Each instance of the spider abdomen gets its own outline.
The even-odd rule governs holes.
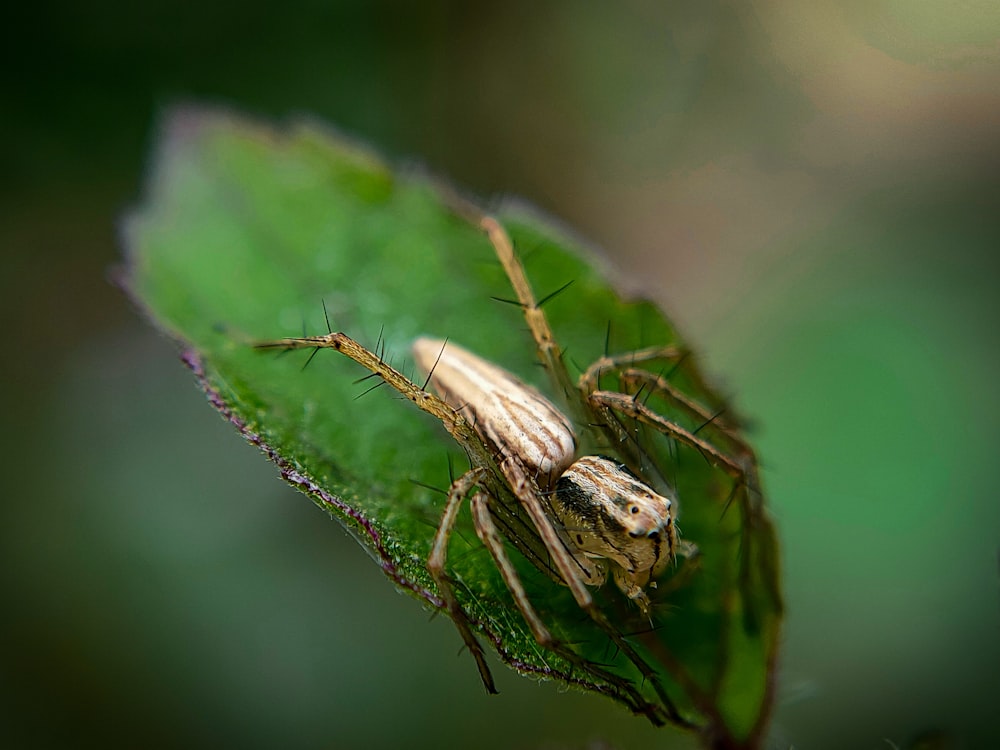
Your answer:
[[[528,470],[546,484],[548,478],[558,477],[572,462],[576,449],[576,437],[568,419],[540,393],[508,372],[450,342],[427,338],[418,338],[413,345],[413,351],[418,367],[430,376],[432,387],[442,398],[470,420],[478,433],[496,448],[501,457],[516,456]]]

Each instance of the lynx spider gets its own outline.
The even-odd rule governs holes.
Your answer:
[[[612,684],[616,696],[658,725],[665,719],[690,727],[690,722],[679,714],[653,667],[606,617],[586,587],[603,584],[609,566],[619,588],[648,616],[650,604],[644,588],[657,586],[655,580],[680,547],[674,522],[675,502],[657,493],[637,476],[645,466],[641,447],[631,437],[621,418],[633,419],[695,449],[734,478],[733,498],[743,488],[744,502],[757,503],[754,454],[734,428],[674,388],[664,377],[632,366],[659,360],[682,362],[686,353],[675,346],[652,347],[595,361],[573,384],[562,354],[505,230],[497,220],[464,204],[457,209],[487,235],[517,297],[542,362],[559,394],[566,394],[578,422],[598,426],[613,439],[625,463],[620,465],[605,457],[585,456],[574,461],[577,440],[568,420],[540,394],[505,371],[456,346],[425,338],[414,343],[416,363],[428,374],[423,388],[342,332],[257,343],[259,349],[335,349],[370,371],[426,412],[437,418],[466,452],[473,468],[453,481],[426,565],[462,638],[474,658],[487,692],[497,692],[485,655],[456,596],[446,570],[447,546],[462,502],[468,495],[476,531],[492,558],[536,641],[573,665]],[[495,520],[512,509],[500,499],[511,497],[532,523],[555,569],[554,579],[568,587],[579,605],[652,686],[662,704],[653,706],[630,682],[586,660],[554,638],[537,613],[506,550]],[[620,513],[616,520],[636,521],[634,526],[623,525],[615,542],[594,533],[582,526],[567,527],[558,519],[557,484],[574,471],[594,481],[599,491],[606,482],[628,485],[634,493],[628,507],[635,519]],[[713,424],[731,448],[728,452],[650,410],[635,394],[601,390],[600,375],[613,371],[633,390],[657,393],[697,420]],[[510,408],[478,404],[473,385],[456,387],[455,367],[488,368],[478,376],[507,393],[526,416],[516,428],[509,423]],[[632,551],[631,545],[657,545],[667,544],[640,568],[627,569],[617,552]],[[506,538],[537,564],[539,558],[512,534]],[[531,455],[533,441],[541,452]],[[424,389],[432,383],[438,395]]]

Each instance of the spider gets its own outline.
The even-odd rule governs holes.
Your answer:
[[[754,455],[734,427],[672,386],[664,376],[634,366],[659,361],[683,364],[686,352],[675,346],[658,346],[597,360],[573,383],[543,310],[536,299],[508,234],[496,219],[463,205],[459,211],[486,234],[513,288],[542,362],[557,392],[568,395],[569,419],[540,393],[501,368],[453,344],[427,338],[418,339],[413,346],[415,361],[428,378],[422,387],[344,333],[331,331],[327,335],[279,339],[255,344],[260,349],[336,349],[377,376],[424,411],[436,417],[467,454],[472,468],[452,482],[426,565],[459,632],[473,657],[487,692],[497,692],[484,652],[457,598],[446,569],[448,544],[462,502],[468,497],[477,534],[487,549],[536,641],[580,669],[603,678],[633,710],[660,724],[666,719],[682,726],[695,726],[680,713],[653,666],[600,609],[588,588],[603,584],[610,573],[618,588],[649,618],[651,603],[647,592],[679,551],[692,558],[696,548],[679,540],[675,520],[677,500],[669,484],[660,476],[656,489],[640,477],[650,469],[645,450],[626,425],[633,420],[698,451],[734,478],[733,497],[742,490],[743,502],[758,502]],[[567,586],[578,604],[652,687],[661,703],[652,705],[631,682],[579,656],[571,647],[555,638],[536,611],[503,542],[504,537],[558,583]],[[720,448],[687,428],[652,411],[638,394],[656,394],[694,421],[712,425],[727,447]],[[599,455],[577,456],[578,439],[571,423],[593,425],[620,454],[620,461]],[[613,372],[632,393],[600,389],[601,375]],[[688,374],[701,382],[696,370],[688,363]]]

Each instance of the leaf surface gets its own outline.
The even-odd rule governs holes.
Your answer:
[[[449,477],[449,455],[459,472],[465,459],[440,425],[384,388],[365,394],[377,382],[347,358],[323,350],[305,369],[306,353],[264,356],[250,346],[256,341],[327,332],[320,301],[326,304],[333,327],[384,353],[397,368],[411,374],[409,343],[421,334],[454,340],[545,390],[547,385],[518,307],[497,301],[512,298],[510,287],[486,237],[451,211],[437,186],[422,176],[394,172],[375,156],[313,123],[297,122],[282,131],[216,111],[180,108],[165,120],[143,203],[125,222],[126,287],[158,327],[177,341],[213,405],[278,465],[284,477],[348,527],[390,579],[434,608],[442,602],[424,566],[441,511]],[[769,708],[780,620],[777,542],[760,502],[733,501],[734,479],[697,452],[635,422],[629,428],[680,496],[680,529],[701,551],[697,567],[677,566],[654,593],[654,622],[644,621],[612,584],[594,593],[605,613],[653,663],[683,722],[699,726],[714,747],[753,747],[759,742]],[[594,670],[575,668],[535,643],[463,509],[449,548],[449,569],[463,606],[483,637],[515,669],[623,699],[621,685],[655,704],[655,692],[578,607],[570,594],[511,550],[534,605],[559,639],[581,653]],[[648,302],[622,300],[576,240],[523,210],[511,209],[498,215],[513,237],[539,299],[573,281],[544,306],[574,375],[606,351],[625,352],[652,344],[681,343],[669,322]],[[725,405],[710,387],[680,368],[670,382],[716,411]],[[646,393],[648,405],[668,413],[673,404]]]

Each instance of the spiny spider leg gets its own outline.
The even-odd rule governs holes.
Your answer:
[[[486,447],[467,420],[452,407],[436,396],[422,389],[389,365],[381,358],[344,334],[332,332],[326,335],[297,338],[286,338],[257,344],[255,348],[287,350],[332,348],[344,354],[379,377],[426,412],[437,418],[457,442],[465,449],[474,468],[452,484],[428,562],[428,571],[438,586],[445,604],[463,640],[474,657],[485,688],[491,693],[497,693],[495,685],[481,647],[472,634],[466,616],[458,604],[444,568],[447,543],[461,502],[473,487],[488,478],[490,467],[495,474],[497,469]]]
[[[669,345],[650,347],[618,355],[605,355],[591,365],[580,377],[579,388],[582,397],[588,401],[603,423],[605,429],[617,443],[621,451],[641,470],[647,468],[643,450],[606,405],[591,399],[591,395],[600,390],[600,378],[607,373],[615,374],[624,389],[633,394],[643,393],[657,395],[671,402],[683,412],[703,424],[691,434],[696,434],[703,427],[711,426],[715,432],[724,436],[737,453],[751,453],[750,447],[740,436],[731,420],[722,416],[721,412],[714,413],[676,388],[662,375],[634,366],[657,361],[674,362],[674,369],[683,366],[684,376],[701,392],[710,391],[709,387],[696,365],[690,361],[686,350]],[[659,468],[653,461],[649,467],[659,474]],[[669,479],[661,475],[661,479],[670,485]]]
[[[749,573],[749,565],[751,532],[760,516],[763,498],[761,491],[756,457],[752,448],[732,424],[681,393],[662,377],[648,371],[637,369],[627,369],[619,375],[624,387],[661,396],[701,423],[699,427],[686,435],[675,433],[670,435],[698,450],[708,459],[711,455],[704,450],[705,446],[712,444],[696,435],[703,428],[711,428],[712,432],[730,445],[728,454],[716,448],[716,455],[728,455],[728,460],[721,463],[726,471],[734,477],[735,484],[726,503],[726,510],[735,497],[740,496],[745,521],[743,528],[744,543],[741,548],[744,562],[741,573],[745,578]],[[688,435],[702,442],[696,444],[687,439]],[[654,425],[660,431],[666,431]]]
[[[751,449],[739,435],[737,419],[712,412],[667,384],[646,381],[628,371],[619,379],[624,389],[639,387],[626,394],[602,391],[599,382],[600,374],[610,369],[629,371],[635,365],[658,359],[674,360],[684,370],[684,381],[697,392],[706,394],[712,407],[724,406],[712,396],[713,391],[694,363],[684,361],[686,353],[677,347],[654,347],[618,357],[606,357],[589,367],[576,386],[571,382],[559,347],[515,253],[510,239],[500,224],[467,204],[460,206],[458,212],[487,234],[516,294],[537,349],[539,357],[560,395],[564,396],[575,424],[597,427],[617,443],[619,456],[641,476],[650,468],[671,486],[644,437],[652,436],[648,430],[637,436],[627,424],[628,418],[646,422],[653,431],[661,432],[698,451],[734,478],[733,491],[726,505],[739,494],[742,513],[739,575],[746,602],[752,601],[752,530],[767,522],[762,510],[756,460]],[[609,626],[584,589],[580,576],[573,576],[559,555],[553,555],[556,566],[581,605],[643,673],[645,663],[614,629]],[[686,687],[686,692],[699,702],[700,689],[660,640],[638,636],[674,678]],[[686,413],[683,424],[676,424],[650,411],[639,397],[644,388]],[[723,449],[697,435],[706,426],[713,439],[719,439]],[[654,677],[653,682],[668,711],[672,706]],[[508,474],[508,480],[516,489],[518,477]],[[774,601],[780,601],[780,593],[771,591]],[[777,564],[772,560],[764,560],[765,565]],[[538,510],[526,504],[528,512]],[[765,544],[762,553],[770,555]],[[702,422],[692,427],[691,421]]]
[[[544,312],[537,302],[522,265],[517,257],[508,234],[495,218],[485,215],[476,215],[475,222],[487,235],[515,293],[535,342],[539,358],[557,391],[565,401],[578,410],[578,401],[572,397],[577,389],[566,368],[562,352],[553,335]],[[572,417],[579,418],[585,415],[577,413]]]
[[[661,360],[674,363],[669,372],[682,368],[685,378],[692,382],[694,389],[704,393],[712,391],[697,366],[689,357],[690,351],[671,345],[650,347],[617,355],[605,355],[589,366],[579,379],[578,386],[584,396],[601,389],[600,378],[607,373],[615,373],[624,382],[650,386],[690,413],[721,426],[725,425],[731,433],[735,431],[729,420],[719,418],[719,414],[713,414],[704,406],[671,385],[667,377],[662,373],[657,374],[647,369],[639,369],[634,366]]]
[[[578,392],[578,386],[572,382],[563,360],[562,352],[552,333],[545,314],[535,299],[533,291],[508,234],[495,218],[478,213],[466,206],[463,213],[486,233],[519,301],[528,326],[535,341],[539,357],[555,386],[573,410],[575,419],[585,423],[590,421],[586,402],[575,396]],[[557,569],[579,605],[604,632],[653,687],[672,721],[684,725],[688,723],[680,715],[662,683],[657,672],[610,621],[596,603],[587,588],[572,558],[540,503],[524,502],[525,507],[551,554]],[[504,462],[502,468],[516,496],[523,497],[530,479],[515,462]]]
[[[536,641],[545,648],[551,648],[557,643],[531,605],[523,584],[508,556],[489,511],[487,497],[482,493],[476,493],[471,499],[470,504],[477,534],[495,561],[503,579],[515,600],[523,603],[522,611]]]
[[[709,415],[707,408],[673,388],[662,374],[654,375],[650,370],[632,369],[637,365],[659,360],[674,362],[674,368],[683,367],[684,376],[692,383],[695,390],[704,393],[713,390],[695,363],[690,359],[688,350],[671,345],[649,347],[617,355],[605,355],[590,365],[580,378],[579,387],[582,393],[587,394],[600,389],[600,377],[607,372],[618,372],[620,377],[626,377],[628,373],[637,373],[654,378],[656,383],[663,384],[662,389],[671,391],[677,403],[695,413]]]
[[[713,413],[708,408],[687,396],[661,376],[647,370],[628,368],[619,373],[620,382],[633,392],[644,391],[648,393],[661,396],[702,424],[692,434],[696,434],[703,428],[710,427],[713,432],[722,436],[732,445],[734,453],[753,455],[752,448],[740,434],[730,418],[719,411]]]
[[[523,584],[508,555],[494,521],[488,498],[484,493],[478,492],[471,499],[470,504],[476,532],[492,557],[506,584],[538,643],[545,648],[554,652],[575,666],[600,676],[617,688],[615,695],[625,701],[635,713],[645,714],[655,724],[662,724],[659,708],[642,699],[638,693],[630,689],[623,689],[620,678],[584,660],[572,650],[567,648],[552,636],[532,606]]]
[[[488,495],[480,490],[471,496],[470,503],[476,533],[492,557],[503,579],[536,640],[542,647],[553,651],[577,667],[582,667],[601,676],[615,686],[621,680],[617,676],[588,664],[573,651],[562,646],[551,634],[535,610],[497,531],[490,509]],[[428,568],[463,639],[475,659],[485,686],[490,693],[497,693],[481,647],[469,628],[468,621],[457,600],[446,572],[447,545],[461,503],[473,487],[482,483],[487,473],[483,468],[473,468],[453,482],[428,561]],[[646,713],[653,721],[659,721],[656,708],[638,698],[637,694],[619,689],[614,693],[622,699],[637,713]]]
[[[732,455],[721,450],[713,444],[681,426],[656,413],[632,395],[617,392],[597,391],[590,395],[589,399],[599,409],[607,409],[646,424],[673,439],[698,451],[708,461],[718,466],[733,477],[734,483],[723,514],[734,498],[739,498],[743,516],[740,532],[740,586],[750,602],[752,546],[753,533],[761,517],[762,498],[756,460],[752,449],[735,433],[724,427],[719,431],[738,447],[737,452]],[[697,416],[703,416],[705,412],[700,408],[691,412]],[[613,421],[623,429],[617,419]]]
[[[606,354],[591,364],[580,377],[578,385],[581,391],[588,393],[600,389],[600,378],[604,373],[620,371],[628,366],[659,360],[681,362],[686,356],[688,351],[672,345],[648,347],[623,354],[616,355]]]
[[[528,513],[551,556],[554,564],[564,582],[570,589],[577,603],[609,637],[615,645],[653,686],[670,720],[683,726],[692,726],[680,714],[662,684],[657,673],[626,639],[618,628],[611,623],[597,604],[584,582],[579,568],[538,499],[538,492],[532,481],[518,461],[504,460],[501,467],[515,495],[520,498],[535,497],[535,502],[522,501],[522,505]]]
[[[342,332],[333,332],[325,335],[296,338],[286,338],[255,344],[256,349],[276,349],[280,350],[329,348],[340,352],[380,377],[388,384],[423,410],[438,419],[457,442],[465,449],[473,465],[485,467],[493,465],[492,457],[470,423],[451,406],[436,396],[422,389],[378,356]]]
[[[626,393],[599,390],[590,394],[588,400],[595,405],[612,410],[649,425],[666,435],[698,451],[708,460],[721,467],[739,481],[755,492],[759,492],[758,487],[748,485],[749,475],[748,466],[753,463],[753,454],[748,451],[737,458],[721,450],[710,442],[655,412],[635,397]]]

